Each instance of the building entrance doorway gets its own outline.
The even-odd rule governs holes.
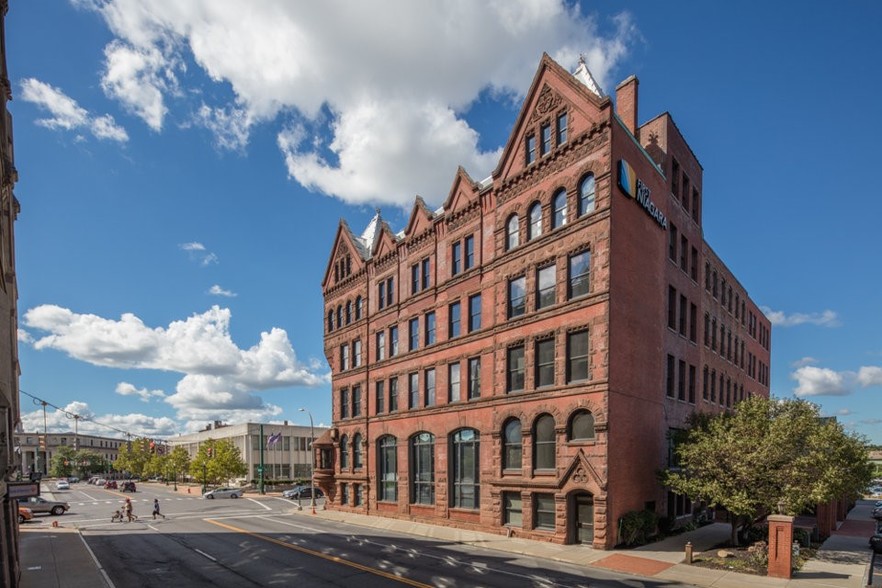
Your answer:
[[[582,492],[575,494],[571,497],[571,512],[573,513],[571,518],[573,527],[572,534],[574,544],[579,544],[592,545],[594,537],[594,503],[592,494]]]

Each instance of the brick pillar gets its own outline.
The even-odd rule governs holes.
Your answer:
[[[828,503],[818,504],[816,508],[816,513],[819,536],[822,541],[830,537],[832,531],[835,525],[835,514],[832,505],[829,501]]]
[[[768,549],[768,576],[772,577],[790,579],[792,572],[792,559],[793,525],[794,517],[782,515],[768,515],[769,538]]]
[[[616,90],[616,112],[630,132],[636,136],[638,120],[638,79],[633,75],[619,84]]]
[[[847,517],[848,509],[848,505],[846,499],[840,499],[837,503],[838,507],[837,516],[837,521],[845,521]]]

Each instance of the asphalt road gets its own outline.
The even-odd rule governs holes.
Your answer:
[[[559,587],[654,586],[658,581],[506,553],[361,527],[296,513],[296,502],[274,497],[204,500],[200,497],[176,494],[157,484],[139,485],[138,493],[131,495],[80,484],[65,492],[56,492],[54,497],[70,502],[71,510],[63,516],[66,525],[76,525],[117,588],[135,586],[151,588],[305,586],[355,586],[362,588],[405,585],[442,587],[481,586],[510,588],[524,586],[547,588]],[[113,523],[110,519],[114,510],[122,504],[126,496],[132,497],[138,522]],[[151,519],[153,497],[159,498],[165,519]]]

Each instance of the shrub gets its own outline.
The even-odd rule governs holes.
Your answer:
[[[655,533],[656,528],[658,521],[658,516],[652,511],[644,510],[642,511],[631,511],[625,514],[620,520],[620,540],[624,545],[629,546],[643,545],[647,542],[649,537]]]

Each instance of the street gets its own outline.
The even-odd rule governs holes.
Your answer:
[[[176,587],[231,587],[280,585],[329,586],[531,586],[548,587],[645,586],[655,583],[649,579],[524,556],[363,527],[310,516],[308,500],[303,502],[303,511],[297,512],[297,502],[278,497],[247,494],[245,498],[205,500],[199,496],[176,493],[159,484],[140,484],[137,493],[131,495],[77,483],[69,491],[53,492],[56,499],[69,501],[72,510],[61,517],[40,517],[31,523],[47,525],[53,520],[78,528],[115,586]],[[122,505],[126,497],[132,498],[137,522],[110,522],[113,511]],[[165,519],[151,519],[153,498],[159,498]]]

